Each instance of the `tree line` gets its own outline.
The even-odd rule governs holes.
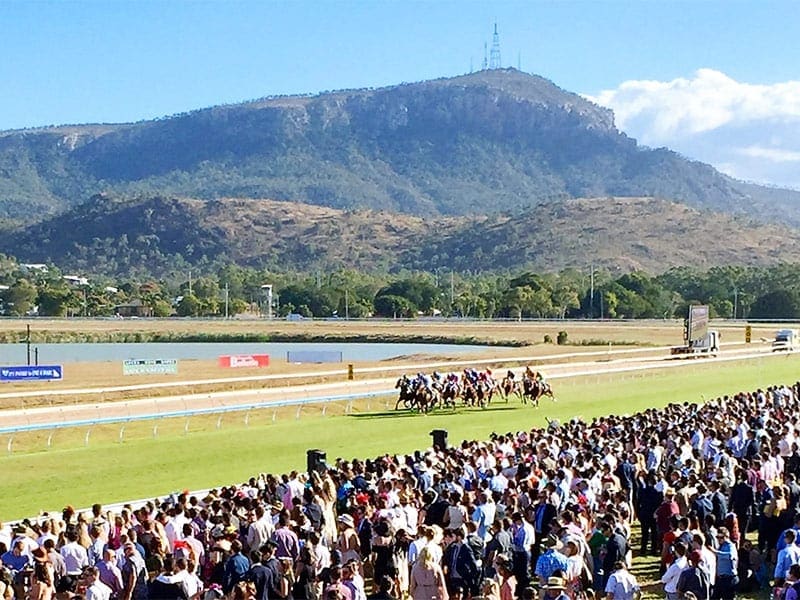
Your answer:
[[[597,318],[620,319],[685,317],[688,304],[709,304],[712,317],[764,319],[800,318],[800,264],[783,264],[770,267],[721,266],[703,270],[678,266],[658,275],[638,271],[616,275],[603,270],[566,269],[556,273],[458,273],[442,270],[435,272],[370,273],[348,270],[328,272],[280,272],[230,265],[202,273],[187,272],[171,278],[116,281],[106,278],[91,278],[83,285],[65,280],[61,271],[52,264],[45,269],[26,267],[0,254],[0,313],[10,316],[37,314],[43,316],[115,316],[123,305],[140,304],[151,316],[216,317],[250,313],[283,317],[290,315],[321,318],[411,318],[424,315],[470,318]],[[271,304],[267,289],[271,285]]]

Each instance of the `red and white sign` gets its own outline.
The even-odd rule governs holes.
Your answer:
[[[219,357],[219,366],[225,368],[248,368],[269,367],[269,355],[263,354],[253,354],[251,355],[225,355]]]

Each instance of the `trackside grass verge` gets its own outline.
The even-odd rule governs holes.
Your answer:
[[[429,431],[439,428],[448,430],[451,444],[464,439],[485,439],[492,431],[507,432],[545,425],[545,417],[563,421],[579,415],[587,419],[602,415],[630,413],[676,401],[699,402],[703,399],[796,380],[800,371],[799,356],[788,355],[721,364],[696,359],[683,368],[586,377],[554,381],[558,402],[545,401],[538,409],[523,406],[516,400],[495,402],[487,410],[459,408],[456,412],[438,411],[427,416],[393,411],[393,398],[356,402],[348,415],[342,403],[323,406],[260,411],[216,416],[122,424],[90,429],[54,431],[47,446],[48,433],[14,437],[8,454],[8,435],[0,440],[0,466],[4,493],[0,495],[0,520],[36,515],[41,510],[58,510],[66,504],[81,506],[155,496],[186,488],[199,489],[242,481],[254,473],[304,468],[307,448],[324,448],[330,461],[338,456],[350,458],[411,451],[430,446]]]

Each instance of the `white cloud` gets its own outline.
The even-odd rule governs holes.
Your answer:
[[[800,162],[800,152],[796,151],[783,150],[772,148],[768,148],[757,146],[751,146],[739,149],[738,152],[743,155],[755,158],[762,158],[774,162],[782,163],[783,162]]]
[[[790,81],[767,85],[740,82],[717,70],[705,68],[697,70],[691,78],[680,78],[669,81],[637,80],[623,82],[617,88],[603,91],[589,99],[614,110],[618,127],[644,144],[650,146],[667,146],[687,156],[713,164],[723,171],[743,179],[800,187],[800,174],[794,172],[795,163],[800,161],[800,81]]]

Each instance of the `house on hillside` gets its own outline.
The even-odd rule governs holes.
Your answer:
[[[114,308],[115,315],[122,317],[153,317],[153,309],[143,304],[140,299],[134,299],[130,302],[125,304],[116,305]]]
[[[63,278],[66,282],[73,286],[79,287],[81,286],[85,286],[89,285],[88,278],[75,275],[64,275]]]
[[[48,273],[48,265],[41,263],[24,263],[19,265],[21,270],[26,273],[33,271],[38,271],[44,273]]]

